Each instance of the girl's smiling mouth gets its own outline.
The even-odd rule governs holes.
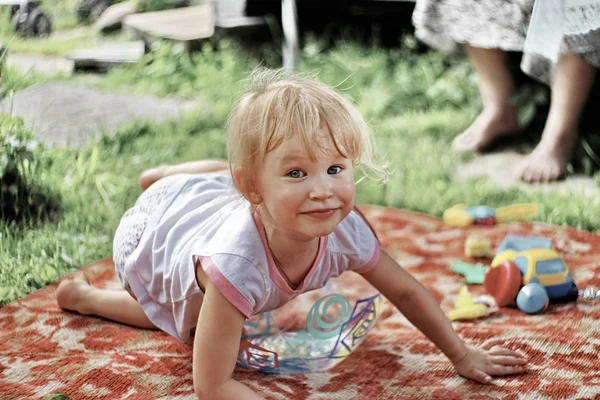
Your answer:
[[[326,219],[332,216],[338,209],[339,208],[326,208],[322,209],[317,209],[305,212],[300,213],[306,215],[313,218],[320,219]]]

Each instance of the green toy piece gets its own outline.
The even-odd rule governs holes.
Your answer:
[[[485,274],[489,267],[485,265],[480,263],[472,264],[461,261],[456,261],[450,267],[453,272],[464,276],[466,284],[483,284]]]

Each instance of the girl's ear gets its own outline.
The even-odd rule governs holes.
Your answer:
[[[233,177],[234,183],[236,187],[245,198],[252,204],[256,206],[262,203],[262,197],[258,188],[254,174],[250,174],[245,171],[240,167],[236,167],[233,173]]]

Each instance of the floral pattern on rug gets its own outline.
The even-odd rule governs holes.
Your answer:
[[[530,372],[516,377],[495,379],[492,385],[482,385],[463,379],[454,372],[451,365],[431,343],[385,300],[382,305],[379,319],[362,344],[344,361],[326,372],[290,375],[273,375],[256,372],[236,371],[234,377],[269,399],[323,400],[352,399],[600,399],[600,301],[583,301],[551,305],[542,315],[526,315],[514,308],[502,308],[497,314],[480,320],[454,323],[456,330],[471,343],[480,343],[487,338],[499,336],[506,339],[506,346],[523,350],[530,358]],[[0,400],[42,399],[53,393],[64,392],[76,400],[157,399],[195,399],[192,384],[191,345],[181,343],[161,332],[135,329],[98,318],[60,311],[56,303],[55,283],[0,309]],[[426,215],[375,206],[363,206],[362,210],[378,233],[381,243],[389,253],[426,286],[440,303],[444,311],[449,311],[461,285],[462,277],[451,272],[449,266],[454,260],[477,261],[464,256],[463,244],[469,232],[477,232],[489,239],[494,248],[507,233],[549,237],[569,266],[579,288],[600,287],[600,237],[592,233],[537,223],[520,223],[458,229],[445,226],[441,220]],[[111,260],[104,260],[83,269],[94,285],[117,286]],[[469,289],[474,295],[483,294],[481,286],[470,285]]]

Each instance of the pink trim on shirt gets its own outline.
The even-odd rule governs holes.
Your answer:
[[[253,312],[253,307],[249,302],[229,280],[225,277],[214,263],[210,257],[206,256],[197,256],[205,272],[211,281],[219,290],[224,297],[247,317],[251,316]]]
[[[252,216],[260,236],[267,259],[270,276],[274,284],[283,292],[287,294],[299,293],[302,292],[305,285],[316,272],[317,268],[315,266],[320,264],[326,250],[328,241],[328,237],[326,236],[319,238],[318,252],[315,260],[308,273],[295,290],[291,288],[281,274],[274,261],[270,250],[268,246],[265,230],[259,215],[255,212],[252,212]]]
[[[354,270],[355,272],[360,273],[362,274],[367,272],[374,268],[377,264],[379,260],[380,256],[380,247],[381,246],[377,245],[372,257],[371,258],[366,264]]]

